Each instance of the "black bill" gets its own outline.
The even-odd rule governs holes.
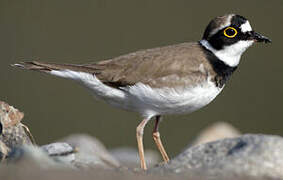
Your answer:
[[[250,31],[249,33],[248,31],[249,39],[254,40],[257,42],[271,43],[271,40],[267,37],[260,34],[254,31]]]

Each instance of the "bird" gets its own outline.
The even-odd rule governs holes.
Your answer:
[[[216,17],[210,21],[205,30],[202,39],[196,42],[187,42],[149,49],[141,50],[116,57],[91,63],[83,64],[79,64],[49,63],[37,61],[30,61],[22,62],[12,65],[20,68],[42,72],[57,76],[64,78],[75,80],[88,89],[93,94],[95,98],[102,100],[113,106],[141,114],[142,120],[136,128],[136,136],[141,168],[146,171],[147,168],[144,153],[143,140],[144,128],[151,119],[155,120],[152,136],[160,152],[165,163],[169,162],[169,157],[166,152],[161,140],[159,130],[159,124],[162,117],[166,115],[175,114],[188,114],[201,108],[208,104],[220,93],[239,64],[241,56],[245,51],[249,47],[255,42],[260,42],[271,43],[270,39],[253,30],[248,19],[240,15],[234,14],[228,14]]]

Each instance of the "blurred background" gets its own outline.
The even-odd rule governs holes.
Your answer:
[[[268,45],[257,44],[251,48],[244,54],[239,68],[220,95],[208,106],[194,113],[187,115],[167,116],[161,124],[160,131],[169,154],[173,155],[181,151],[195,136],[204,127],[216,121],[223,121],[230,122],[244,133],[259,133],[283,135],[282,106],[283,94],[282,69],[283,15],[283,1],[279,0],[265,1],[248,1],[244,0],[230,1],[225,0],[213,1],[161,0],[84,0],[80,1],[72,0],[0,0],[0,99],[9,103],[25,113],[24,123],[28,125],[39,144],[45,144],[73,133],[88,133],[98,138],[109,148],[121,146],[129,146],[136,147],[135,129],[142,118],[137,114],[113,108],[102,102],[94,101],[91,95],[83,88],[71,81],[44,74],[12,68],[10,64],[21,61],[34,60],[62,63],[87,63],[117,56],[137,50],[190,41],[198,41],[201,37],[208,22],[214,17],[228,13],[236,13],[247,17],[255,30],[271,38],[273,43]],[[145,130],[145,147],[154,149],[155,145],[151,137],[152,123]]]

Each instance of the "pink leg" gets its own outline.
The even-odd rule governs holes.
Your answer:
[[[145,170],[147,169],[145,159],[144,153],[143,140],[143,134],[145,125],[146,125],[149,120],[150,119],[145,119],[137,126],[136,131],[136,136],[138,145],[138,149],[140,158],[141,168]]]
[[[162,156],[165,163],[167,163],[169,160],[169,158],[164,148],[160,138],[160,134],[158,130],[158,126],[160,121],[161,116],[156,116],[155,126],[153,132],[153,138]]]

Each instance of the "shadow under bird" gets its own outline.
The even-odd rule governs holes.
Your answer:
[[[47,63],[35,61],[29,62],[23,62],[12,65],[25,69],[38,71],[65,78],[74,80],[80,83],[89,89],[96,98],[103,100],[112,105],[126,110],[135,111],[141,114],[143,119],[136,129],[136,135],[141,165],[141,169],[147,169],[144,156],[143,139],[143,135],[144,127],[150,119],[155,119],[155,125],[153,131],[153,138],[165,162],[169,162],[169,158],[162,144],[158,128],[161,116],[169,114],[173,114],[190,113],[203,107],[212,101],[221,91],[229,79],[233,72],[237,69],[242,53],[255,42],[263,42],[267,43],[272,42],[268,38],[252,30],[252,28],[248,20],[240,15],[230,14],[217,17],[209,23],[204,33],[202,40],[198,42],[189,42],[173,45],[138,51],[110,59],[98,62],[80,65]]]

